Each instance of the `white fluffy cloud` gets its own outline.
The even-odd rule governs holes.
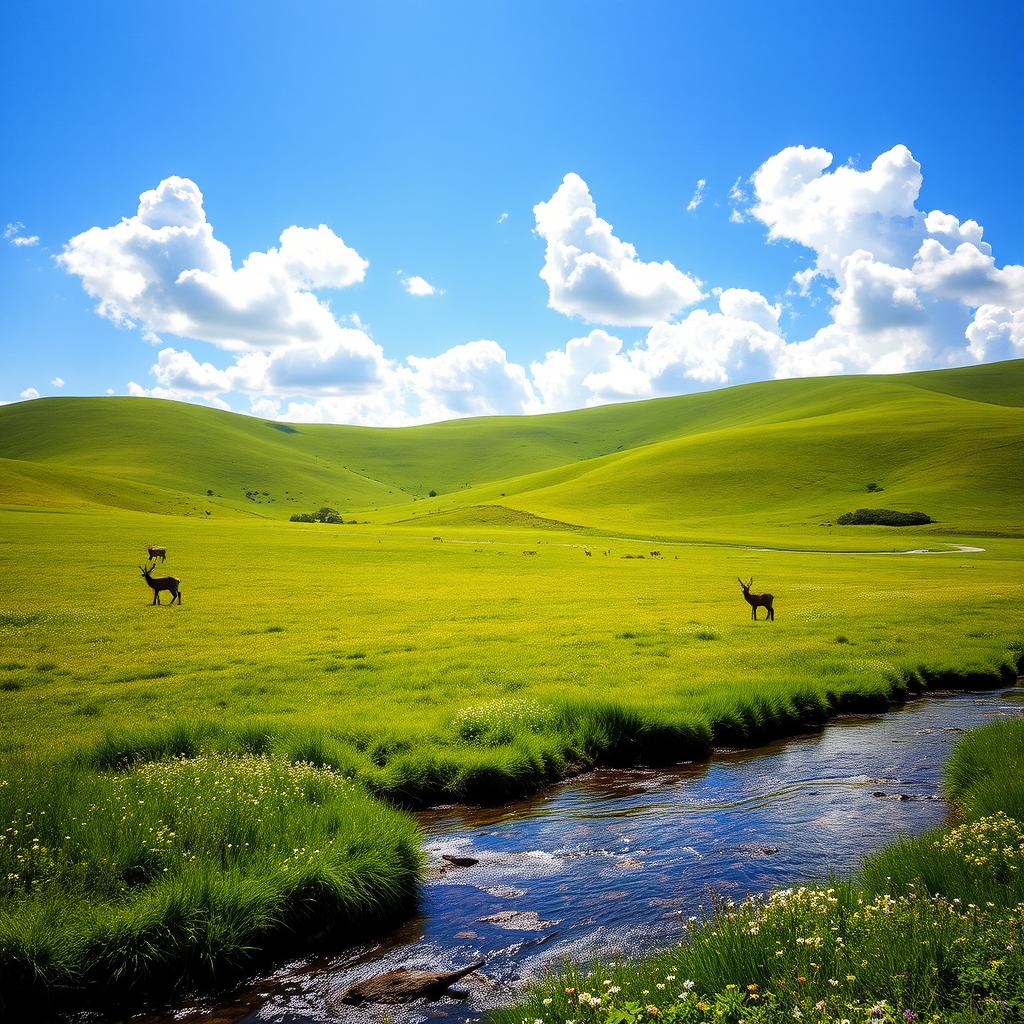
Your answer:
[[[94,227],[69,240],[58,260],[67,271],[79,277],[85,290],[98,300],[98,312],[119,323],[140,324],[147,332],[199,339],[232,351],[257,350],[303,343],[321,343],[337,338],[338,324],[327,305],[314,294],[312,289],[345,287],[363,280],[368,262],[323,224],[316,228],[287,227],[281,234],[279,247],[249,254],[236,270],[228,246],[216,239],[204,211],[202,193],[192,180],[173,176],[141,195],[137,213],[108,228]],[[369,339],[360,346],[367,359],[375,358]]]
[[[826,173],[833,161],[832,154],[822,148],[789,147],[765,161],[752,177],[756,202],[750,212],[769,228],[769,238],[793,240],[816,251],[819,270],[837,278],[844,258],[861,248],[881,260],[905,265],[912,258],[925,218],[914,206],[922,183],[921,169],[906,146],[898,145],[877,157],[866,172],[845,165]]]
[[[40,398],[40,392],[34,387],[26,387],[20,394],[20,398],[24,400],[32,400]]]
[[[834,281],[831,322],[810,338],[789,343],[779,357],[775,375],[784,376],[846,372],[894,372],[963,362],[965,358],[995,358],[991,353],[1024,354],[1019,327],[1024,301],[1024,266],[997,266],[980,224],[939,210],[919,211],[916,205],[922,182],[921,167],[906,147],[899,145],[880,155],[865,172],[846,165],[829,171],[833,156],[822,148],[789,147],[767,160],[752,176],[755,201],[750,213],[768,227],[769,239],[794,241],[813,250],[816,264],[793,275],[800,293],[806,295],[815,277]]]
[[[622,340],[598,329],[568,342],[565,348],[548,352],[543,361],[531,364],[531,373],[543,410],[559,410],[616,401],[669,395],[728,382],[735,374],[746,380],[771,376],[785,343],[777,330],[781,306],[771,304],[762,294],[744,289],[727,289],[719,295],[719,311],[694,310],[680,322],[661,321],[653,325],[644,339],[627,348]]]
[[[550,199],[535,206],[536,231],[546,242],[545,261],[540,275],[549,288],[549,307],[568,316],[577,316],[588,322],[621,325],[651,325],[702,299],[701,283],[668,262],[645,262],[639,259],[635,247],[615,236],[612,225],[599,216],[586,183],[578,174],[568,173]]]
[[[432,296],[440,292],[422,276],[414,275],[402,277],[402,285],[408,294],[419,297],[423,297]]]
[[[889,372],[1024,355],[1024,266],[998,266],[980,224],[937,210],[916,209],[922,170],[906,148],[898,145],[861,171],[845,165],[831,171],[831,153],[792,146],[769,159],[751,176],[749,196],[738,179],[728,195],[737,219],[753,218],[767,226],[769,239],[804,245],[814,261],[792,276],[804,296],[817,280],[832,298],[829,322],[810,336],[787,338],[780,324],[785,307],[746,287],[714,288],[718,308],[698,308],[675,320],[683,308],[706,299],[699,281],[668,262],[647,263],[601,219],[584,180],[569,173],[551,199],[534,207],[538,234],[546,243],[543,270],[552,309],[593,323],[650,328],[630,344],[599,326],[551,350],[526,368],[511,360],[497,340],[468,341],[431,356],[388,358],[355,312],[336,316],[316,290],[347,287],[363,280],[369,264],[328,227],[284,229],[275,248],[249,254],[237,268],[207,219],[197,184],[174,176],[141,196],[137,212],[111,227],[90,229],[70,240],[58,260],[98,301],[98,312],[118,323],[135,325],[158,349],[148,385],[130,382],[129,394],[184,399],[227,408],[230,396],[244,396],[253,415],[291,420],[397,425],[467,416],[551,411],[676,393],[760,378],[848,372]],[[230,354],[198,356],[160,340],[167,335],[193,339]],[[399,275],[406,290],[421,297],[441,292],[423,277]],[[21,397],[39,397],[31,387]]]
[[[57,376],[52,378],[50,382],[52,386],[59,388],[63,388],[65,386],[65,382],[63,378]]]

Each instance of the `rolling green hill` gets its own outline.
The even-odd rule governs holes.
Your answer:
[[[494,523],[524,513],[565,524],[675,536],[739,535],[827,524],[846,511],[866,505],[925,511],[936,519],[935,531],[969,534],[1024,531],[1024,415],[1024,360],[915,374],[772,381],[699,394],[532,417],[493,417],[398,429],[282,424],[185,404],[134,398],[54,398],[0,407],[0,504],[57,508],[102,506],[172,514],[282,518],[326,504],[380,522]],[[882,494],[867,494],[868,483],[880,485]]]

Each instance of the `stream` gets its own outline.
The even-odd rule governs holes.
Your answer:
[[[1020,713],[1024,705],[1002,693],[934,694],[882,715],[847,715],[812,733],[750,750],[716,752],[710,761],[661,769],[597,770],[569,780],[533,798],[494,808],[444,807],[419,814],[430,862],[418,915],[387,935],[339,952],[300,957],[219,997],[196,997],[171,1008],[124,1017],[136,1024],[271,1024],[307,1024],[331,1021],[459,1022],[476,1018],[489,1007],[513,999],[524,981],[571,960],[630,956],[679,941],[689,917],[714,900],[818,881],[854,868],[868,852],[891,843],[898,834],[917,833],[946,821],[950,809],[941,797],[942,770],[956,736],[997,716]],[[401,966],[447,971],[479,959],[486,965],[457,985],[468,996],[406,1006],[345,1006],[335,997],[356,981]],[[459,867],[442,860],[443,854],[477,859],[473,866]]]

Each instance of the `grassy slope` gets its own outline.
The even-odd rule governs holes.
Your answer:
[[[0,461],[0,484],[0,504],[63,506],[105,505],[151,511],[222,515],[253,514],[275,518],[329,504],[348,512],[374,508],[371,519],[391,522],[444,512],[492,503],[583,526],[677,536],[761,536],[770,531],[826,523],[842,512],[869,502],[930,512],[945,532],[1022,531],[1020,453],[1024,432],[1016,406],[1024,404],[1024,361],[911,375],[776,381],[681,397],[536,417],[486,418],[397,430],[305,425],[284,429],[264,421],[191,406],[140,399],[52,399],[0,408]],[[886,489],[870,499],[863,488],[874,480]],[[410,505],[432,488],[440,497]],[[245,490],[261,491],[258,503],[245,499]]]

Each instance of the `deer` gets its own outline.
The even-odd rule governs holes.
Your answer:
[[[148,585],[153,591],[153,605],[162,605],[160,598],[160,593],[165,590],[170,592],[172,596],[171,604],[177,603],[181,606],[180,579],[173,577],[153,577],[152,573],[156,565],[155,560],[152,565],[145,567],[139,566],[142,575]]]
[[[753,576],[748,583],[744,583],[741,579],[737,578],[743,592],[744,599],[752,607],[752,617],[756,622],[757,618],[756,612],[759,607],[764,607],[766,610],[766,620],[774,621],[773,594],[751,594],[750,589],[753,583]]]
[[[162,546],[148,546],[147,549],[148,557],[155,562],[158,557],[161,562],[166,561],[166,547]]]

